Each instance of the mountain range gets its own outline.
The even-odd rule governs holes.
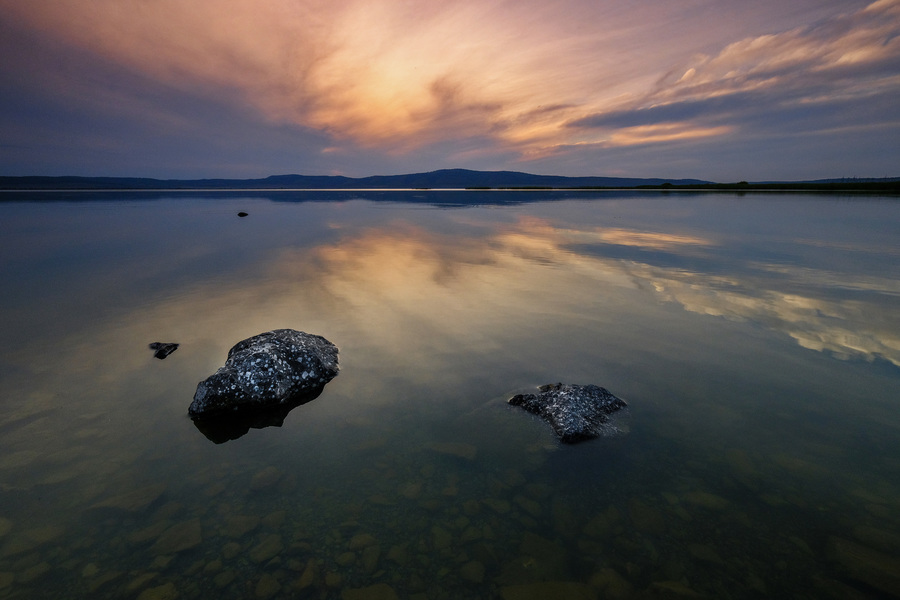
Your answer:
[[[660,185],[667,183],[674,185],[703,185],[711,182],[694,179],[627,178],[607,177],[573,177],[533,174],[511,171],[481,171],[462,169],[446,169],[422,173],[355,178],[340,176],[290,175],[276,175],[258,179],[161,179],[122,177],[38,176],[10,177],[0,176],[0,189],[15,190],[136,189],[150,190],[195,189],[343,189],[485,188],[525,188],[529,187],[574,188],[594,187],[619,188]]]

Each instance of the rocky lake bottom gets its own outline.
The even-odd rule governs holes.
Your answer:
[[[0,361],[0,598],[229,598],[402,599],[900,598],[900,326],[899,204],[892,198],[866,197],[684,195],[502,196],[458,196],[400,193],[393,197],[247,196],[215,197],[7,199],[0,238],[4,346]],[[223,363],[228,348],[241,339],[283,326],[325,336],[338,346],[341,372],[313,401],[293,409],[280,427],[250,428],[246,434],[215,444],[186,415],[196,385]],[[600,439],[560,445],[547,423],[505,402],[512,396],[555,381],[602,385],[628,402]],[[161,361],[146,346],[156,341],[180,344]]]

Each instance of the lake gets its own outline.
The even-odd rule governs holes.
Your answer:
[[[293,192],[3,193],[0,197],[0,560],[0,598],[314,598],[318,599],[595,598],[900,598],[900,199],[860,195],[501,191]],[[224,363],[228,349],[244,338],[282,327],[322,335],[339,347],[341,372],[316,399],[291,411],[281,427],[252,428],[231,440],[211,440],[186,414],[197,385]],[[553,382],[600,385],[627,402],[604,436],[574,445],[560,444],[548,424],[505,401]],[[165,361],[153,357],[151,341],[181,344]]]

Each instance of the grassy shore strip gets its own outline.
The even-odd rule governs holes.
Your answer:
[[[527,186],[505,187],[467,187],[466,190],[520,190],[527,191],[532,190],[541,191],[564,190],[620,190],[624,189],[673,191],[677,190],[694,191],[737,191],[741,192],[756,191],[839,192],[859,192],[900,194],[900,181],[870,182],[850,182],[810,183],[719,183],[695,185],[677,185],[665,183],[660,185],[644,185],[624,188],[595,186],[572,187]]]

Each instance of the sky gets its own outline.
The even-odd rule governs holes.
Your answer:
[[[246,178],[285,174],[362,176],[422,172],[445,168],[511,170],[553,175],[697,178],[723,182],[900,176],[900,0],[632,0],[221,0],[0,0],[0,175],[134,176],[164,178]]]

